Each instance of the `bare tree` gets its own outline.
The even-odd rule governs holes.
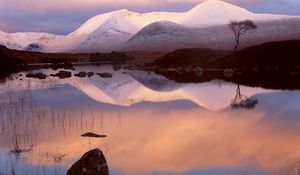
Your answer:
[[[253,30],[257,28],[256,24],[254,24],[254,22],[250,20],[247,20],[243,21],[230,21],[229,25],[228,25],[230,30],[234,33],[235,37],[235,41],[236,43],[234,49],[234,51],[237,51],[238,47],[239,47],[240,39],[241,36],[246,34],[249,30]]]

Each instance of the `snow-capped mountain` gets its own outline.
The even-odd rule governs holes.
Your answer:
[[[135,34],[145,26],[156,21],[163,20],[168,20],[172,21],[176,18],[178,14],[174,13],[156,13],[158,12],[141,14],[133,12],[126,10],[120,10],[100,15],[90,19],[77,30],[67,36],[69,41],[68,45],[71,45],[70,51],[80,52],[81,51],[86,52],[105,51],[116,50],[121,49],[126,42]]]
[[[189,28],[175,23],[167,22],[155,22],[143,28],[128,41],[124,49],[129,50],[133,48],[137,50],[163,51],[170,51],[181,48],[193,48],[198,47],[225,50],[231,50],[234,45],[233,35],[226,25],[210,26],[199,28]],[[241,48],[262,43],[283,40],[296,40],[300,39],[300,19],[292,18],[285,19],[277,20],[260,21],[256,22],[258,28],[254,31],[249,32],[249,33],[241,38],[241,42],[240,44]]]
[[[179,18],[178,23],[187,26],[191,26],[195,27],[200,26],[227,24],[230,20],[240,20],[252,18],[255,14],[252,13],[244,9],[227,3],[222,1],[214,0],[208,0],[195,7],[189,11],[185,13]]]
[[[229,29],[224,27],[231,20],[241,20],[250,19],[256,22],[269,21],[279,21],[285,19],[295,18],[299,19],[299,17],[281,15],[261,14],[255,14],[247,10],[220,0],[207,0],[188,11],[179,13],[169,12],[162,12],[140,13],[133,12],[126,10],[120,10],[98,15],[90,19],[79,28],[73,32],[65,36],[42,33],[10,33],[0,32],[0,44],[4,45],[12,49],[48,52],[90,52],[103,51],[120,50],[124,49],[135,50],[134,46],[138,43],[143,45],[145,37],[152,40],[154,43],[163,41],[161,38],[154,38],[163,34],[169,37],[164,37],[163,43],[167,43],[171,38],[182,38],[176,41],[176,47],[172,45],[165,45],[171,49],[188,45],[192,47],[204,47],[205,39],[200,42],[194,36],[196,33],[199,37],[205,28],[219,28],[223,25],[224,31]],[[219,42],[225,38],[214,38]],[[277,36],[281,37],[282,33],[275,32]],[[298,29],[289,29],[289,32],[294,32]],[[288,38],[280,37],[283,39],[290,39]],[[215,35],[219,35],[217,32]]]
[[[27,32],[21,33],[23,32],[15,33],[7,33],[0,31],[0,44],[5,46],[11,49],[22,50],[24,50],[24,48],[29,47],[30,44],[34,44],[39,45],[39,49],[44,50],[43,47],[44,46],[52,45],[54,41],[61,40],[62,40],[66,37],[64,36],[51,34],[45,33],[35,33]]]
[[[218,25],[223,25],[227,24],[232,20],[248,20],[246,19],[257,21],[270,20],[286,18],[289,16],[282,15],[260,14],[256,14],[251,12],[247,10],[231,4],[224,2],[220,0],[206,0],[189,11],[183,14],[177,19],[177,23],[189,27],[196,27]]]

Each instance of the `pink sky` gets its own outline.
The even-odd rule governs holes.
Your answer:
[[[188,3],[195,4],[203,2],[205,0],[140,0],[136,1],[128,0],[88,0],[50,0],[52,1],[46,0],[38,0],[40,1],[32,0],[4,0],[6,4],[11,4],[15,6],[18,6],[22,8],[28,8],[32,10],[42,11],[60,9],[93,9],[99,7],[115,6],[116,5],[120,6],[133,7],[140,7],[151,6],[153,7],[158,6],[162,6],[176,4],[184,4]],[[227,2],[238,3],[253,3],[263,1],[261,0],[223,0]]]

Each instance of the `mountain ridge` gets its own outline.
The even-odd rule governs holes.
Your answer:
[[[167,21],[181,25],[187,28],[197,28],[218,26],[228,24],[230,20],[243,20],[248,19],[256,21],[281,20],[287,18],[295,18],[300,19],[299,16],[276,15],[268,14],[256,14],[235,5],[219,0],[207,0],[186,12],[157,12],[139,13],[130,11],[126,9],[118,10],[98,15],[93,17],[88,20],[76,30],[67,35],[57,35],[45,33],[33,33],[27,32],[10,33],[0,32],[0,44],[4,45],[11,49],[35,51],[46,52],[89,52],[102,51],[121,50],[126,47],[126,43],[136,34],[145,27],[154,23],[163,21]],[[29,47],[32,45],[37,47]],[[33,49],[38,48],[38,50]]]

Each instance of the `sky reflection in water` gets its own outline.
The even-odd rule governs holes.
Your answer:
[[[76,79],[72,79],[72,83],[65,83],[66,80],[57,80],[52,88],[47,87],[35,89],[17,88],[13,79],[1,86],[0,105],[1,126],[0,139],[0,172],[8,174],[13,166],[18,174],[64,174],[68,168],[85,152],[96,147],[102,149],[107,158],[110,169],[112,175],[123,174],[184,174],[188,175],[209,174],[294,174],[299,163],[300,157],[300,91],[275,91],[242,87],[241,90],[259,99],[259,104],[252,110],[233,110],[229,108],[231,100],[235,95],[236,85],[225,83],[222,87],[214,82],[204,84],[207,88],[203,88],[203,84],[178,84],[169,82],[169,88],[154,89],[155,81],[141,82],[126,74],[128,84],[123,84],[113,89],[123,93],[116,97],[117,92],[107,92],[99,82],[89,80],[80,86],[95,87],[101,90],[106,97],[101,99],[118,99],[114,101],[102,101],[91,98],[91,94],[73,85]],[[214,88],[224,92],[223,96],[218,96],[222,101],[223,108],[217,110],[206,100],[218,100]],[[16,140],[22,149],[33,148],[30,152],[21,154],[16,160],[16,156],[8,153],[14,147]],[[124,94],[123,88],[133,84],[141,92],[147,92],[143,98],[141,93],[137,96]],[[86,132],[92,132],[109,135],[103,139],[83,138],[79,135]],[[162,98],[153,100],[148,95],[157,92]],[[181,100],[177,92],[183,92],[190,95]],[[29,80],[34,84],[42,80]],[[123,102],[128,100],[136,102],[131,104]],[[104,80],[111,85],[113,80]],[[212,98],[206,98],[210,92]],[[201,103],[209,105],[199,107]]]

